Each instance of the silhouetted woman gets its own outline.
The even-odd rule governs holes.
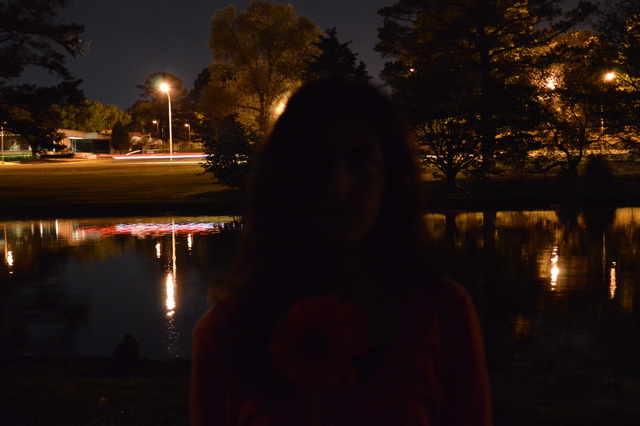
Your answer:
[[[199,425],[491,425],[490,401],[481,335],[473,304],[463,287],[442,277],[434,261],[422,213],[419,171],[407,130],[389,101],[373,87],[335,79],[309,83],[292,96],[261,150],[252,176],[240,254],[229,278],[229,297],[215,303],[196,326],[191,391],[191,423]]]

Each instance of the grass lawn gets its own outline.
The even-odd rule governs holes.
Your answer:
[[[167,161],[101,159],[97,160],[55,160],[0,164],[0,218],[11,219],[58,217],[126,216],[152,216],[172,214],[193,215],[237,215],[242,212],[243,194],[216,183],[211,176],[202,174],[203,169],[198,162],[181,160]],[[430,210],[493,209],[546,209],[569,203],[584,205],[635,205],[640,199],[640,175],[627,173],[617,175],[615,186],[597,189],[583,182],[560,180],[554,176],[520,176],[494,177],[490,179],[460,178],[458,183],[464,188],[459,191],[444,191],[442,182],[434,181],[429,170],[424,170],[425,192]]]
[[[56,359],[18,358],[11,360],[5,360],[0,368],[0,407],[3,425],[58,425],[62,426],[79,425],[162,425],[173,426],[188,425],[189,363],[185,361],[149,361],[134,372],[116,372],[108,359],[92,358],[60,358]]]
[[[160,213],[175,210],[187,212],[215,214],[236,213],[241,203],[241,194],[213,181],[211,175],[202,175],[203,168],[196,162],[175,161],[171,162],[102,160],[95,161],[79,160],[54,160],[0,165],[0,216],[46,215],[50,211],[59,214],[77,216]]]

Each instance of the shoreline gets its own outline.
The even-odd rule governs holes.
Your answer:
[[[100,159],[96,161],[41,160],[0,169],[0,220],[43,219],[54,218],[156,216],[179,215],[188,216],[211,215],[240,216],[244,211],[244,193],[222,185],[204,173],[200,163],[177,161],[171,163],[137,161],[121,162],[111,159]],[[552,175],[512,175],[487,178],[459,177],[456,188],[447,190],[443,181],[432,179],[427,170],[423,172],[422,190],[425,213],[492,210],[546,210],[551,209],[605,207],[610,208],[638,205],[640,198],[640,174],[622,168],[614,177],[563,177]]]
[[[20,354],[0,357],[0,377],[25,377],[40,376],[45,372],[52,375],[86,377],[98,377],[125,373],[131,376],[160,375],[187,377],[191,364],[191,359],[150,359],[142,357],[137,364],[126,368],[121,368],[114,363],[110,357],[74,355],[67,356],[61,355],[24,355]]]
[[[440,181],[425,181],[423,188],[425,213],[454,213],[458,211],[541,210],[572,208],[612,208],[638,206],[640,202],[640,175],[616,177],[615,183],[607,187],[590,187],[578,182],[569,182],[556,178],[525,179],[501,178],[482,180],[478,179],[460,180],[464,187],[451,191],[446,191]],[[244,192],[224,189],[192,195],[189,199],[171,200],[163,199],[139,201],[134,198],[128,201],[120,200],[113,202],[90,199],[82,203],[72,201],[40,203],[36,200],[6,200],[0,190],[0,220],[46,219],[57,218],[97,218],[141,216],[145,217],[166,216],[241,216],[244,209]]]

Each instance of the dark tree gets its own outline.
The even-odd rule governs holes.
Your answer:
[[[131,139],[127,130],[123,123],[117,120],[112,129],[110,145],[116,151],[122,153],[126,153],[131,147]]]
[[[57,15],[59,10],[68,6],[70,2],[66,0],[4,0],[0,5],[0,77],[4,79],[11,79],[19,77],[27,66],[41,67],[58,75],[65,80],[73,80],[65,65],[65,51],[73,57],[83,56],[86,45],[82,40],[83,26],[73,23],[61,23]]]
[[[241,123],[236,115],[229,115],[222,120],[217,127],[215,134],[203,137],[207,154],[206,161],[203,165],[206,173],[211,173],[217,181],[232,188],[245,189],[251,165],[251,159],[254,148],[259,139],[259,135],[257,131]]]
[[[0,119],[7,123],[6,128],[23,136],[28,142],[32,149],[34,155],[48,150],[61,148],[56,143],[65,137],[59,132],[61,121],[60,111],[52,108],[52,104],[67,105],[82,101],[84,97],[77,87],[80,81],[71,81],[69,82],[62,82],[52,87],[41,87],[25,84],[6,88],[0,92],[0,97],[3,103],[0,107]]]
[[[205,126],[211,126],[212,121],[210,116],[206,117],[201,111],[200,107],[204,94],[205,90],[211,79],[208,67],[202,70],[197,76],[192,88],[188,93],[184,99],[182,107],[183,111],[183,118],[188,122],[191,127],[191,140],[197,142],[203,141],[200,135],[210,132]]]
[[[136,101],[128,111],[132,118],[132,129],[143,134],[148,134],[156,131],[156,125],[153,121],[158,121],[159,133],[158,137],[164,140],[168,140],[168,95],[160,90],[160,85],[165,82],[170,88],[169,94],[171,101],[173,125],[172,129],[174,138],[181,138],[186,140],[187,136],[183,124],[187,122],[183,108],[188,91],[183,86],[183,80],[171,73],[155,72],[148,76],[143,84],[135,86],[140,90],[140,100]]]
[[[54,142],[64,136],[57,132],[59,115],[51,110],[50,106],[54,104],[62,106],[82,100],[83,96],[78,88],[80,81],[74,81],[65,65],[66,54],[76,58],[84,54],[86,46],[82,39],[83,27],[74,23],[63,23],[58,16],[59,11],[69,5],[69,0],[5,0],[0,3],[0,121],[7,122],[7,127],[23,136],[30,144],[34,153],[54,147]],[[40,68],[58,76],[62,81],[56,86],[47,88],[27,83],[15,83],[27,67]]]
[[[190,121],[195,122],[194,118],[199,114],[195,112],[199,110],[199,106],[204,94],[206,87],[208,86],[211,79],[211,75],[208,67],[200,71],[193,84],[193,88],[189,91],[184,100],[184,107],[189,111],[191,116]]]
[[[379,29],[379,41],[375,49],[392,61],[386,63],[382,75],[383,80],[392,87],[394,97],[404,105],[414,125],[420,127],[432,120],[446,120],[450,123],[474,124],[465,134],[472,130],[481,150],[483,173],[495,172],[494,166],[497,154],[515,149],[501,144],[518,142],[527,139],[523,136],[532,129],[532,123],[522,122],[522,117],[531,117],[533,88],[527,86],[525,75],[536,63],[537,49],[550,43],[555,37],[567,31],[595,10],[590,3],[580,2],[576,9],[563,14],[560,0],[541,0],[533,2],[515,2],[495,0],[469,0],[458,2],[439,0],[399,0],[393,5],[379,10],[385,25]]]
[[[344,43],[340,43],[336,35],[336,28],[334,27],[326,30],[326,35],[321,35],[319,41],[314,44],[319,48],[320,52],[314,55],[308,62],[308,66],[304,74],[305,80],[328,77],[339,77],[367,82],[371,79],[366,70],[366,64],[362,61],[357,62],[357,56],[349,47],[351,41]]]
[[[640,3],[636,0],[606,0],[603,7],[598,21],[596,27],[598,33],[608,42],[620,48],[625,41],[628,30],[628,20],[638,20],[637,15],[640,15]]]

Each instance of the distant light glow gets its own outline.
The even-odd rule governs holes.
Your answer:
[[[553,78],[549,78],[546,82],[545,86],[549,89],[551,90],[555,90],[557,87],[557,83],[555,79]]]
[[[13,252],[9,250],[9,251],[6,252],[6,264],[10,267],[12,267],[14,263],[13,254]]]
[[[159,260],[161,257],[161,246],[160,242],[157,242],[155,246],[156,251],[156,255]]]
[[[120,160],[154,160],[163,159],[165,160],[171,157],[168,155],[151,155],[139,154],[141,155],[117,156],[112,157],[113,159]],[[202,159],[206,158],[206,154],[186,154],[182,155],[178,154],[174,154],[173,157],[175,159]]]
[[[188,234],[187,236],[187,240],[188,250],[191,251],[193,246],[193,234]]]
[[[616,78],[616,74],[613,72],[609,72],[605,74],[604,79],[604,80],[609,82],[610,81],[614,80]]]

